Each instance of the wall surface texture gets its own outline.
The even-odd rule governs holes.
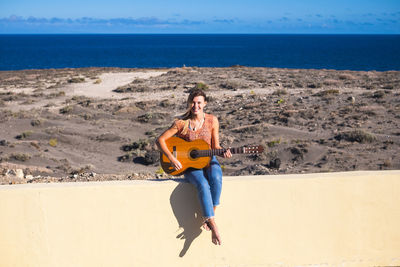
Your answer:
[[[400,266],[400,171],[367,171],[359,172],[267,176],[225,177],[221,201],[216,216],[223,242],[221,246],[211,244],[210,232],[200,229],[201,221],[199,205],[195,191],[190,184],[173,181],[133,181],[20,185],[0,186],[0,266],[186,266],[395,266]]]

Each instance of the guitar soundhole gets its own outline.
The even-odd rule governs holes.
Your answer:
[[[196,150],[192,150],[190,153],[190,157],[194,159],[198,157],[199,155],[198,151]]]

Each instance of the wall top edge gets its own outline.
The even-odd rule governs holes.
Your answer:
[[[0,185],[0,191],[5,190],[39,188],[59,188],[80,187],[84,187],[121,186],[141,185],[142,186],[158,186],[164,184],[172,184],[186,181],[178,177],[178,179],[161,179],[139,180],[129,180],[107,181],[74,182],[56,183],[34,183],[24,184],[4,185]],[[360,171],[315,173],[299,174],[290,174],[268,175],[238,176],[224,176],[224,181],[233,181],[256,180],[263,180],[300,179],[319,179],[351,177],[368,176],[379,176],[383,175],[396,176],[400,177],[400,170],[380,170],[378,171]]]

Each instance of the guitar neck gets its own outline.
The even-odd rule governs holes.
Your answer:
[[[208,150],[198,150],[197,153],[198,153],[197,156],[200,157],[207,157],[216,155],[218,156],[223,155],[226,150],[227,149],[212,149]],[[245,153],[245,147],[238,147],[236,148],[230,148],[231,153],[234,154],[240,154]]]

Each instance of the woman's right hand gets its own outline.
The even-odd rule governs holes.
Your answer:
[[[171,159],[170,157],[170,161],[173,168],[174,167],[175,170],[179,170],[182,169],[182,164],[175,158],[177,157],[172,157]]]

